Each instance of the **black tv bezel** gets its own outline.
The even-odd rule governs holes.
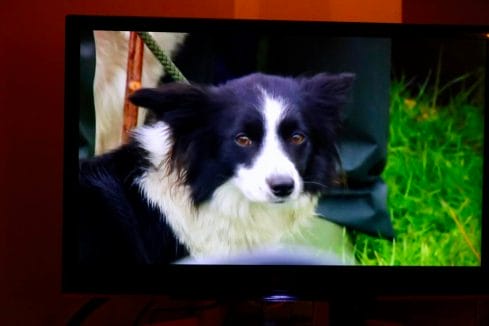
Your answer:
[[[347,266],[295,266],[217,265],[120,266],[78,266],[76,259],[77,245],[75,236],[76,227],[73,216],[76,212],[77,173],[78,169],[78,118],[80,76],[79,65],[79,39],[81,30],[123,30],[192,32],[196,31],[241,30],[289,33],[304,33],[337,36],[385,37],[404,37],[471,38],[484,39],[489,44],[489,26],[417,25],[382,23],[357,23],[211,19],[67,15],[66,19],[65,50],[65,89],[63,211],[62,274],[62,289],[64,293],[133,294],[161,294],[179,297],[202,298],[233,297],[249,297],[279,295],[319,299],[339,295],[429,295],[462,294],[475,295],[489,293],[488,279],[489,275],[489,225],[487,213],[487,202],[483,202],[481,267]],[[484,168],[483,199],[487,196],[488,185],[485,180],[488,172],[488,165],[485,159]],[[489,86],[485,83],[485,111],[488,107]],[[486,79],[489,73],[489,45],[486,53]],[[488,142],[484,142],[484,158],[488,153]],[[484,133],[487,138],[487,126]]]

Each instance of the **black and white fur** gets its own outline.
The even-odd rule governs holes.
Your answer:
[[[351,74],[319,74],[309,78],[288,78],[257,73],[216,86],[208,87],[176,83],[164,85],[160,88],[139,90],[132,97],[132,103],[150,109],[155,118],[152,123],[135,130],[129,143],[112,152],[80,163],[80,257],[83,262],[168,263],[189,256],[198,258],[231,256],[278,244],[284,236],[297,232],[313,218],[318,196],[330,186],[335,176],[338,158],[335,145],[340,119],[340,108],[347,100],[353,78]]]

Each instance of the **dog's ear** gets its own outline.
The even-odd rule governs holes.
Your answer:
[[[321,73],[312,77],[303,79],[300,82],[301,88],[307,98],[313,101],[315,107],[334,109],[338,109],[348,102],[355,75],[351,73],[331,74]]]
[[[177,111],[186,112],[190,110],[198,110],[205,106],[208,97],[204,87],[181,83],[170,83],[157,88],[145,88],[138,90],[131,95],[129,99],[134,104],[148,109],[154,113],[157,117],[162,118],[167,112]]]
[[[341,109],[349,100],[351,90],[354,78],[354,74],[344,73],[335,75],[331,74],[321,73],[309,78],[299,80],[300,89],[302,93],[302,104],[305,111],[310,113],[303,116],[308,126],[309,136],[316,148],[315,153],[311,158],[310,166],[314,166],[314,169],[309,169],[304,178],[310,180],[321,180],[321,184],[329,186],[336,177],[337,168],[340,164],[340,160],[337,145],[338,137],[342,124],[342,114]],[[314,188],[316,187],[308,184],[309,189],[316,191],[321,188]]]
[[[176,137],[202,132],[212,119],[212,112],[215,107],[211,102],[210,89],[206,87],[180,83],[166,84],[158,88],[151,88],[141,89],[135,92],[130,98],[131,102],[138,106],[146,108],[150,110],[157,121],[162,121],[168,124],[173,131]]]
[[[141,89],[135,92],[130,98],[131,102],[138,106],[149,109],[157,120],[167,122],[173,130],[179,133],[186,133],[197,129],[202,126],[209,117],[208,111],[210,104],[208,92],[205,87],[180,83],[170,83],[157,88],[151,88]]]

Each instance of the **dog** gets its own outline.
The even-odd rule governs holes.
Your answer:
[[[98,30],[94,32],[96,66],[93,87],[94,92],[95,122],[95,154],[100,155],[118,147],[122,141],[123,110],[126,85],[126,73],[128,53],[129,31],[106,31]],[[162,66],[146,46],[143,52],[142,75],[141,86],[146,87],[156,87],[165,73]],[[150,32],[156,42],[168,56],[174,57],[178,52],[187,37],[187,33]],[[138,111],[138,126],[143,124],[147,113],[143,108]]]
[[[317,199],[333,184],[338,169],[337,136],[341,123],[341,108],[348,100],[354,77],[351,73],[332,74],[322,73],[309,77],[287,77],[255,73],[216,86],[170,83],[157,88],[144,88],[135,92],[130,100],[136,105],[150,110],[155,119],[151,123],[134,129],[129,142],[108,153],[79,162],[79,228],[80,260],[85,263],[166,264],[190,257],[200,259],[237,256],[279,244],[284,237],[298,232],[314,218]]]

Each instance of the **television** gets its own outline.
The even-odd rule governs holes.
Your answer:
[[[399,24],[163,18],[70,15],[66,19],[63,239],[63,291],[70,293],[149,293],[191,298],[246,297],[309,298],[402,294],[487,294],[489,228],[487,212],[486,112],[488,105],[489,28],[485,26],[406,25]],[[270,103],[281,104],[280,96],[297,100],[287,112],[300,113],[304,93],[328,94],[325,105],[326,109],[339,97],[334,143],[319,155],[338,156],[321,169],[331,183],[314,193],[314,211],[296,234],[287,229],[269,248],[266,241],[246,244],[228,255],[206,257],[191,245],[208,223],[199,224],[187,238],[177,232],[176,243],[168,244],[173,258],[165,260],[155,233],[163,238],[180,227],[167,222],[171,209],[149,224],[107,219],[106,202],[125,217],[132,208],[123,200],[111,201],[118,185],[98,189],[105,199],[86,196],[86,171],[96,175],[115,173],[121,160],[136,160],[131,151],[150,152],[149,145],[137,149],[124,141],[141,144],[156,123],[170,123],[169,141],[175,141],[177,132],[188,132],[181,140],[187,147],[176,154],[178,163],[189,169],[189,160],[200,157],[207,167],[187,174],[182,184],[191,189],[202,171],[215,173],[201,184],[202,198],[191,191],[192,202],[197,206],[210,202],[226,205],[228,197],[220,201],[214,189],[228,185],[221,175],[248,168],[245,162],[230,169],[216,152],[222,148],[220,139],[192,145],[188,134],[206,139],[211,134],[225,135],[242,113],[230,114],[230,106],[241,112],[251,97],[245,89],[257,89],[268,95]],[[315,122],[317,134],[324,130],[327,143],[330,119],[317,111],[300,133],[290,134],[288,146],[300,146],[316,137],[306,129]],[[181,74],[171,74],[172,69],[163,67],[147,44],[143,46],[142,59],[127,59],[138,54],[135,47],[148,32]],[[124,105],[148,107],[151,111],[126,134],[129,140],[122,139]],[[248,233],[243,229],[227,227],[208,233],[197,247],[213,241],[215,253],[221,253],[220,236],[229,241]],[[161,206],[151,191],[139,184],[136,190],[152,210]],[[267,161],[277,162],[291,155],[280,141]],[[233,143],[241,149],[254,143],[254,138],[234,133]],[[203,111],[175,127],[172,123],[188,113],[188,105]],[[127,64],[142,65],[142,77],[127,77]],[[216,107],[227,107],[227,120],[216,128]],[[115,142],[109,143],[100,124],[117,131]],[[261,174],[249,174],[241,181],[255,187]],[[278,197],[291,197],[283,179],[278,186]],[[133,219],[146,219],[145,211],[134,210]],[[223,100],[223,93],[233,93],[232,105]],[[276,82],[283,86],[275,93],[267,88]],[[131,154],[116,158],[122,146]],[[272,232],[280,228],[278,220],[273,220]],[[106,111],[116,103],[120,112]],[[308,179],[297,191],[306,192]],[[210,218],[214,216],[212,205],[207,205]],[[204,132],[194,133],[194,129],[207,126]],[[205,92],[206,104],[197,101]],[[159,105],[173,111],[158,112]],[[288,205],[277,200],[273,207]],[[111,161],[100,170],[90,170]],[[136,246],[154,246],[146,251]],[[138,174],[139,180],[150,172]]]

